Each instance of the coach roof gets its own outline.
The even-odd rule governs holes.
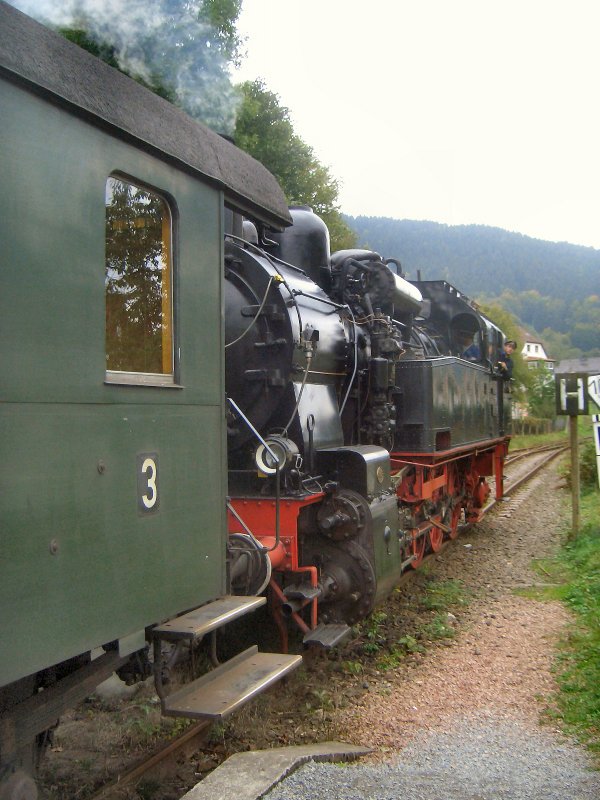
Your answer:
[[[223,190],[226,202],[267,223],[279,228],[291,224],[285,196],[275,178],[257,161],[170,103],[49,29],[5,3],[0,1],[0,73],[61,104],[73,112],[105,126],[115,135],[135,142],[154,154],[167,159],[188,172],[199,173]]]

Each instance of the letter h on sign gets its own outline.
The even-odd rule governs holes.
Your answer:
[[[556,391],[556,411],[558,415],[567,415],[571,416],[584,415],[588,415],[587,375],[570,374],[568,375],[557,375],[555,387]]]

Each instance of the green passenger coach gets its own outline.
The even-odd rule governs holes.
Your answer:
[[[132,669],[132,653],[141,662],[161,623],[173,626],[163,638],[178,638],[171,619],[216,600],[216,610],[194,622],[196,639],[257,603],[231,603],[226,574],[226,440],[224,402],[223,293],[223,239],[227,209],[236,209],[278,229],[290,223],[280,186],[262,166],[176,108],[4,3],[0,3],[0,172],[2,379],[1,389],[0,674],[0,787],[10,799],[29,784],[34,751],[65,706],[84,696],[115,669]]]

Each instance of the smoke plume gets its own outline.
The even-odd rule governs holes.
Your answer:
[[[15,7],[49,27],[81,29],[98,44],[110,46],[121,69],[153,86],[160,86],[190,115],[222,133],[232,133],[238,100],[231,83],[227,58],[220,44],[218,33],[211,25],[199,20],[198,13],[201,3],[181,0],[61,0],[9,0]]]

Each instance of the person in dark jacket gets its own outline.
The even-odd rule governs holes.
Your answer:
[[[461,331],[459,334],[461,338],[463,351],[460,357],[469,361],[477,362],[481,360],[481,352],[479,347],[474,340],[474,334],[469,331]]]
[[[503,349],[500,353],[497,365],[499,372],[504,380],[508,380],[512,379],[513,367],[512,355],[517,348],[517,344],[515,340],[506,340]]]

